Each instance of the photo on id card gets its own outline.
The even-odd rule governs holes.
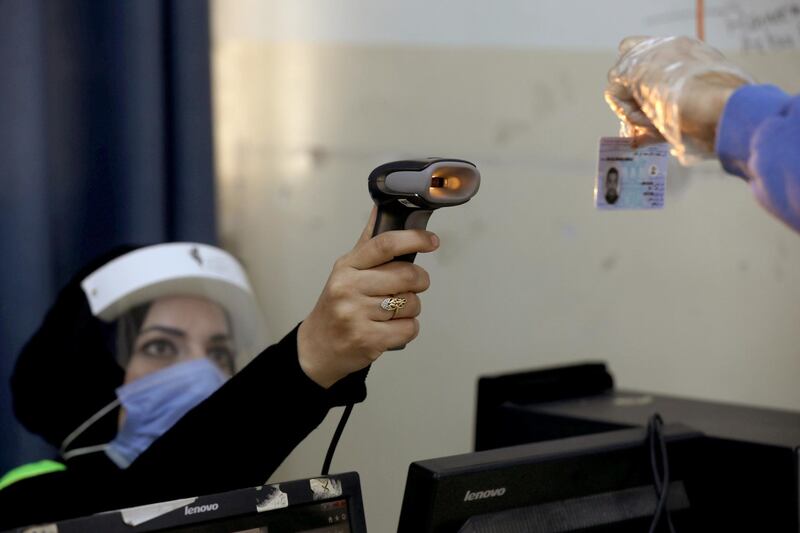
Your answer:
[[[669,152],[669,145],[665,143],[656,143],[634,146],[630,138],[620,137],[604,137],[600,139],[598,166],[594,189],[595,205],[598,209],[611,210],[654,209],[663,208],[664,202],[666,175]]]

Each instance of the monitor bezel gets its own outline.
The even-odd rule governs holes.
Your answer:
[[[106,533],[129,533],[171,531],[188,527],[221,522],[227,520],[273,512],[282,512],[288,509],[314,504],[346,499],[351,533],[366,533],[366,527],[359,475],[355,472],[344,473],[263,485],[167,502],[160,502],[47,524],[22,527],[10,530],[17,532],[32,531],[57,531],[61,533],[76,533],[90,531],[102,531]],[[270,491],[277,489],[287,494],[289,500],[287,506],[259,512],[256,507],[259,502],[263,502],[266,489]],[[312,480],[328,480],[340,484],[341,490],[332,490],[327,497],[310,489]],[[130,525],[131,516],[147,516],[149,512],[156,515],[134,526]],[[187,507],[204,507],[210,511],[196,514],[186,514]],[[163,512],[157,512],[160,505]]]

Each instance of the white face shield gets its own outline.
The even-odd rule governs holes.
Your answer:
[[[168,350],[177,353],[191,349],[190,342],[212,343],[201,335],[208,333],[209,338],[226,336],[233,369],[240,368],[265,347],[268,339],[263,319],[247,277],[241,265],[232,255],[216,247],[195,243],[168,243],[141,248],[112,260],[85,278],[81,284],[94,315],[105,322],[119,320],[117,358],[125,368],[134,350],[143,350],[156,356],[167,353],[166,343],[154,341],[142,346],[136,346],[143,332],[155,338],[157,332],[174,340]],[[212,356],[219,353],[220,361],[225,355],[222,341],[213,346],[202,346]]]

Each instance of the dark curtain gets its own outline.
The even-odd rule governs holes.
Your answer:
[[[28,434],[16,423],[11,410],[8,382],[17,352],[39,324],[61,285],[86,261],[122,242],[141,244],[179,240],[216,242],[211,125],[209,30],[208,3],[203,0],[0,0],[0,228],[0,473],[19,464],[53,455],[38,438]]]

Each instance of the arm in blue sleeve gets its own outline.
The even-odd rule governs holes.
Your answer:
[[[716,150],[723,167],[727,172],[743,177],[749,182],[756,197],[762,206],[800,233],[800,95],[790,96],[774,86],[764,85],[747,85],[735,91],[728,101],[718,124]]]

